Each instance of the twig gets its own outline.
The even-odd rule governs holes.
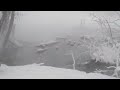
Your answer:
[[[73,68],[75,71],[76,67],[75,69],[75,64],[76,64],[73,52],[71,52],[72,57],[73,61]]]
[[[95,69],[97,70],[93,72],[96,73],[102,73],[103,71],[103,73],[108,71],[110,70],[99,70]]]
[[[108,69],[113,68],[117,68],[114,66],[111,66],[107,67]]]
[[[71,50],[71,53],[67,54],[64,55],[72,55],[73,65],[73,69],[76,70],[75,66],[76,64],[73,52]]]

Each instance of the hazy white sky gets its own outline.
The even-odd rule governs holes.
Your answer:
[[[81,19],[83,22],[85,19],[85,26],[89,28],[94,28],[96,26],[95,23],[96,22],[91,22],[91,18],[90,15],[91,11],[25,11],[20,13],[23,13],[23,16],[19,17],[19,19],[17,21],[16,26],[17,24],[16,29],[16,34],[17,38],[30,41],[39,41],[44,39],[49,40],[47,39],[52,39],[53,37],[57,35],[61,35],[65,33],[69,32],[73,29],[77,27],[80,27],[81,23]],[[98,12],[99,11],[94,11],[95,14],[100,15],[108,16],[112,16],[111,12],[104,11]]]

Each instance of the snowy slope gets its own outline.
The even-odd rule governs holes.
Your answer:
[[[11,66],[1,65],[0,70],[0,79],[115,79],[115,78],[100,74],[94,73],[90,73],[88,74],[84,72],[82,72],[75,70],[65,69],[52,67],[46,66],[41,66],[37,64],[31,64],[33,65],[17,66]]]

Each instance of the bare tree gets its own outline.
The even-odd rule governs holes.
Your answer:
[[[98,23],[98,24],[101,28],[103,33],[101,33],[107,37],[109,37],[111,43],[114,44],[115,43],[113,39],[114,39],[113,34],[114,31],[115,33],[116,29],[118,34],[119,31],[115,28],[114,28],[110,25],[112,24],[116,25],[118,27],[119,26],[120,27],[118,24],[118,23],[115,22],[119,20],[120,20],[120,19],[116,19],[112,21],[108,19],[107,19],[103,16],[102,18],[97,16],[93,13],[91,14],[93,18],[91,19],[94,21]]]
[[[0,56],[2,57],[6,51],[6,47],[9,40],[10,34],[11,36],[12,28],[14,23],[15,15],[15,11],[3,11],[2,13],[2,17],[0,21],[0,33],[1,35],[0,40],[1,38],[0,44],[1,42],[0,51]]]
[[[5,39],[3,43],[3,48],[5,48],[9,39],[10,35],[12,31],[12,27],[14,23],[15,11],[11,11],[11,13],[9,25],[7,33]]]
[[[112,67],[114,66],[107,67],[110,68],[114,68],[115,69],[114,72],[113,76],[115,76],[119,77],[118,73],[120,70],[120,65],[119,67],[120,61],[120,46],[118,42],[115,42],[115,39],[113,37],[113,31],[114,31],[111,24],[113,24],[118,27],[119,27],[119,26],[118,22],[115,22],[120,20],[120,18],[119,20],[120,16],[120,13],[119,12],[115,12],[118,16],[118,18],[114,20],[111,20],[107,19],[104,17],[101,18],[93,14],[92,14],[94,21],[95,21],[103,28],[104,27],[106,31],[107,29],[107,33],[109,33],[109,36],[106,37],[109,37],[109,42],[108,40],[109,45],[113,44],[112,45],[112,47],[106,47],[109,49],[107,50],[104,50],[104,52],[102,48],[102,51],[98,50],[100,54],[101,53],[102,53],[104,58],[103,58],[103,62],[110,61],[108,62],[113,63],[117,66]],[[105,51],[108,51],[109,50],[111,50],[112,55],[111,53],[112,57],[110,57],[110,54]],[[109,58],[108,59],[104,57],[108,56]],[[110,40],[112,42],[109,43]],[[96,56],[99,57],[99,56],[100,55]],[[102,60],[102,59],[98,59],[101,60]],[[104,54],[105,53],[107,54]]]
[[[7,28],[5,28],[8,23],[10,15],[10,11],[2,11],[2,17],[0,21],[0,33],[2,33],[2,31],[3,31]]]

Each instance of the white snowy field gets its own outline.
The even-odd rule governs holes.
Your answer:
[[[104,75],[95,73],[90,73],[88,74],[84,72],[82,72],[75,70],[66,69],[58,68],[47,66],[40,66],[39,64],[35,64],[22,66],[7,66],[2,64],[0,68],[0,79],[117,79],[115,78]]]

